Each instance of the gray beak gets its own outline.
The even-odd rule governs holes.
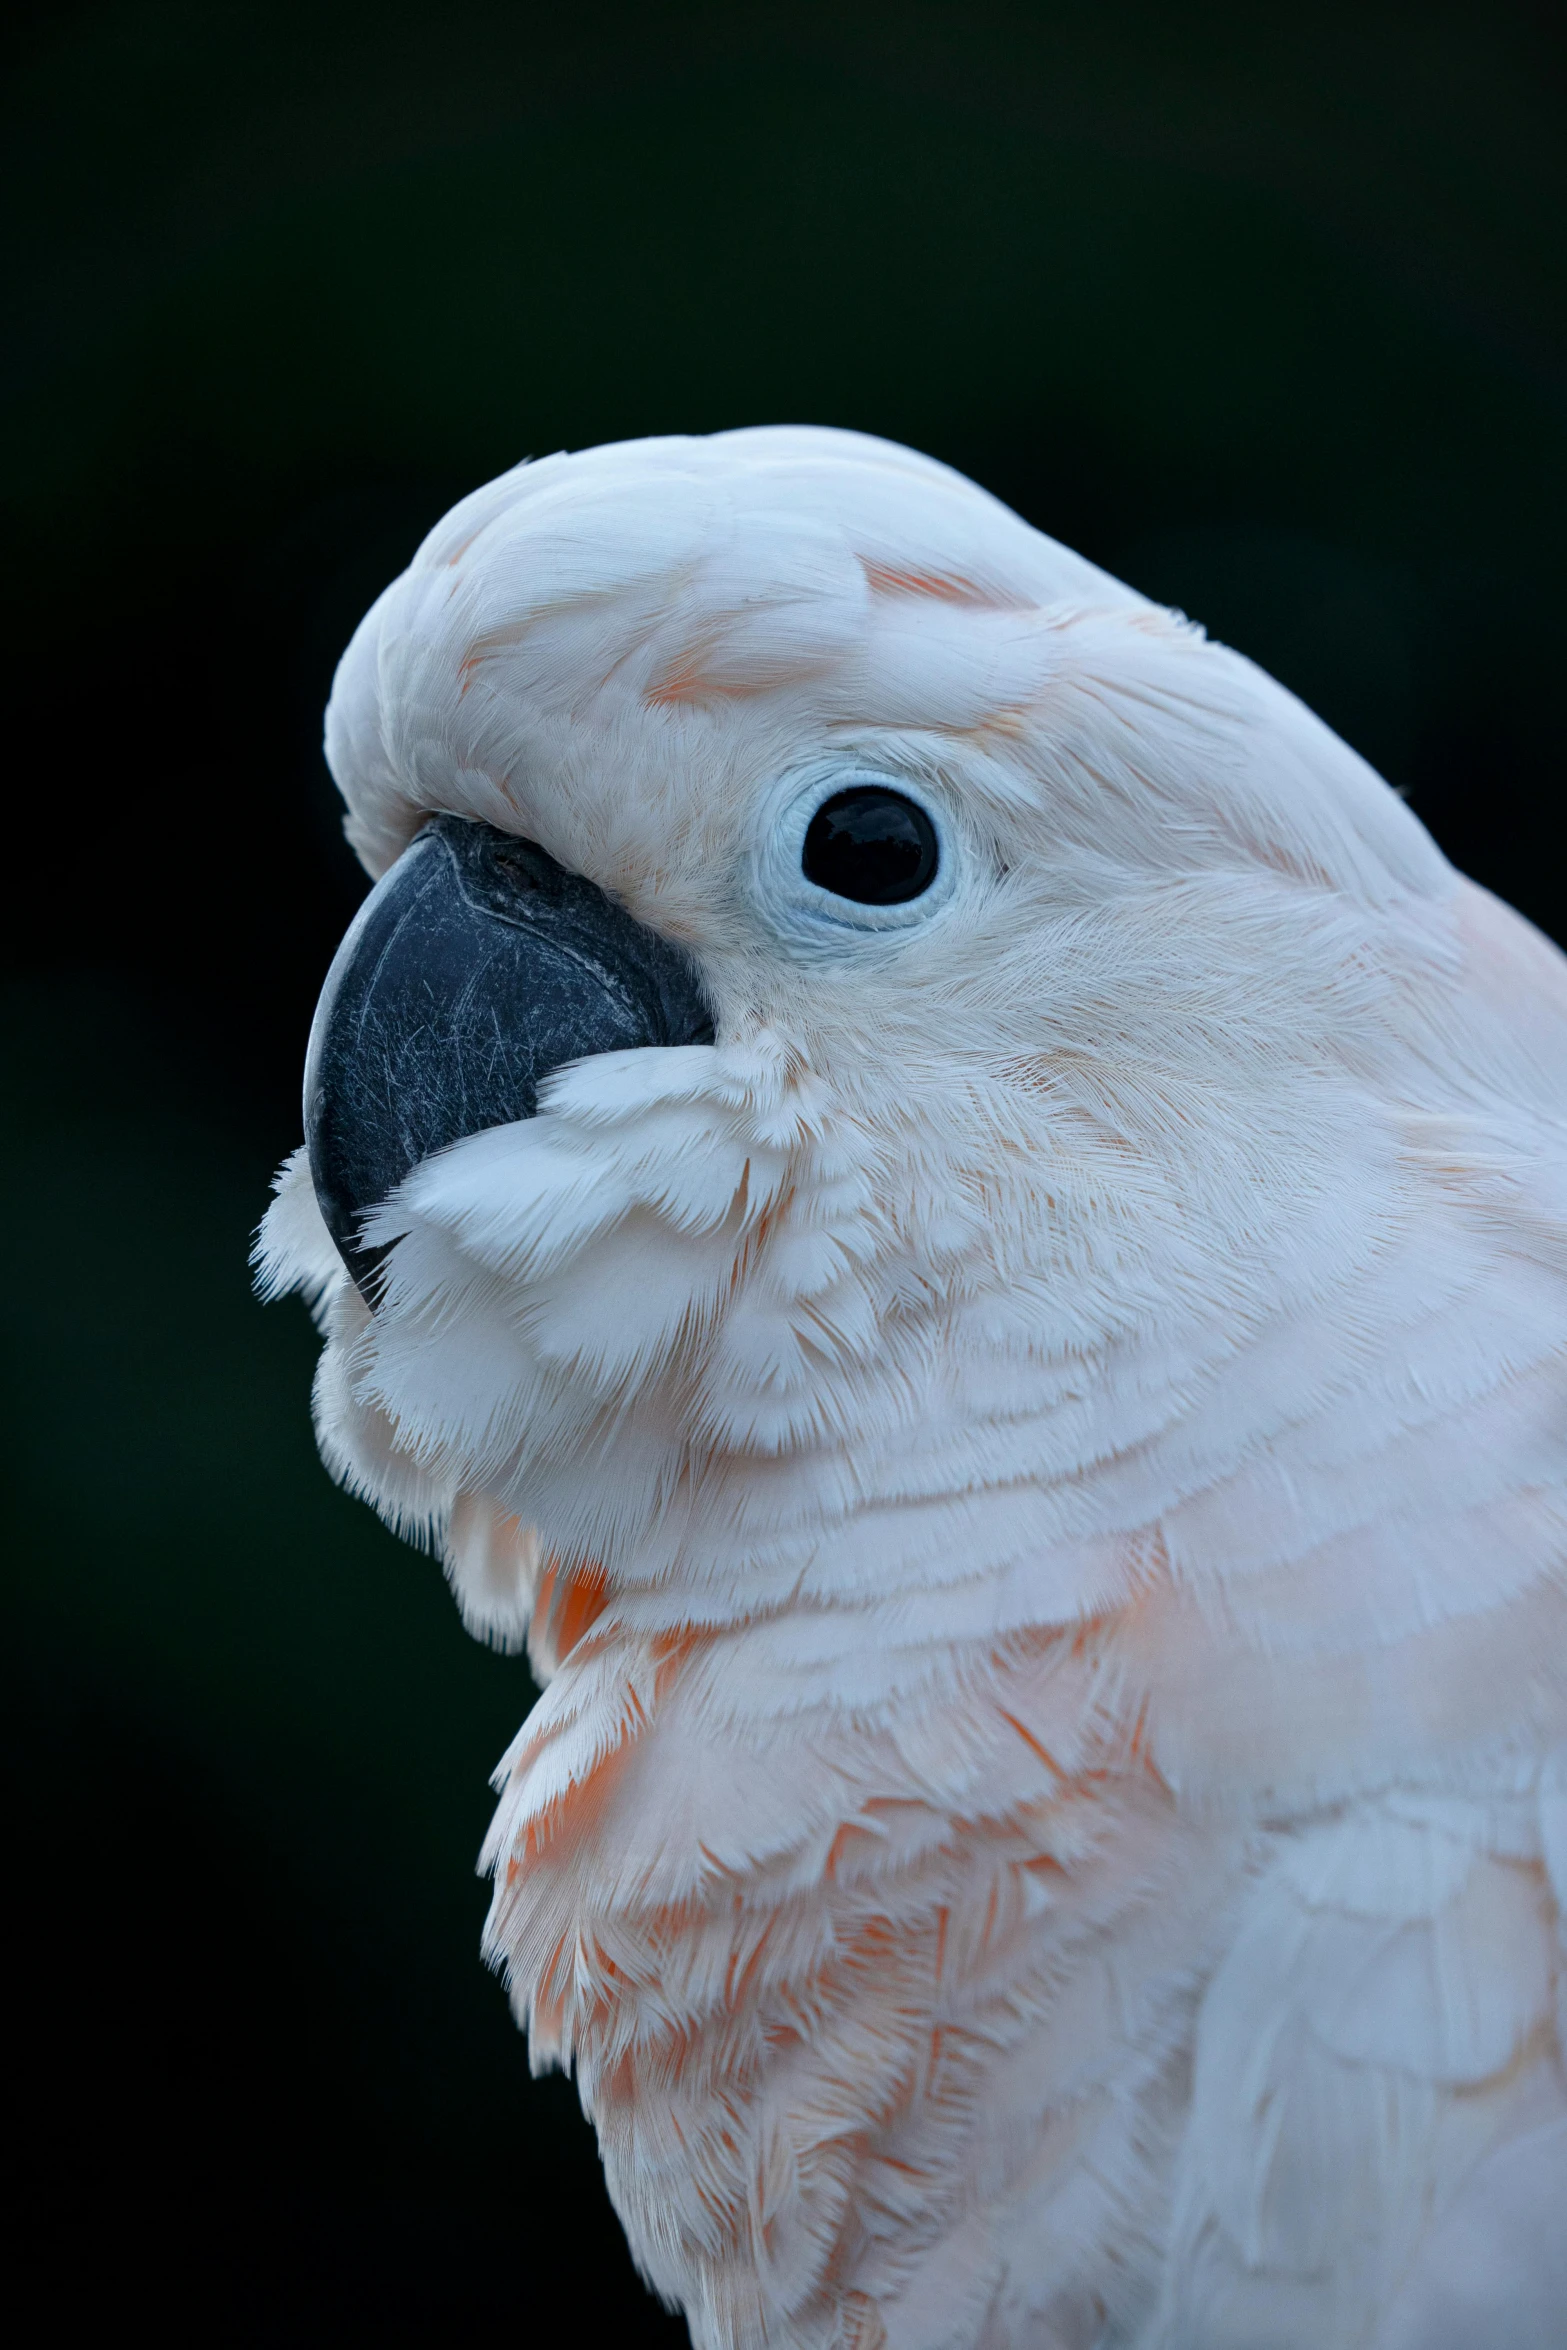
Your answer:
[[[711,1042],[714,1030],[693,963],[684,952],[643,926],[589,881],[566,872],[536,845],[477,822],[441,815],[427,825],[364,902],[333,961],[313,1020],[305,1075],[305,1123],[312,1179],[324,1220],[355,1283],[373,1305],[373,1276],[384,1250],[364,1245],[362,1221],[424,1158],[465,1136],[534,1115],[541,1080],[566,1062],[630,1047]]]

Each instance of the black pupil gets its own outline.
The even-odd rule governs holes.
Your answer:
[[[929,888],[937,872],[939,853],[935,828],[919,805],[889,789],[867,785],[847,788],[825,801],[812,818],[803,843],[802,868],[808,880],[837,896],[867,905],[890,906],[913,900]]]

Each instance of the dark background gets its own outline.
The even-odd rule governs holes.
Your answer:
[[[677,2339],[630,2274],[569,2085],[537,2084],[477,1948],[486,1779],[531,1697],[524,1670],[466,1641],[436,1571],[331,1488],[315,1463],[306,1410],[313,1342],[301,1310],[250,1302],[245,1253],[271,1168],[298,1139],[298,1073],[312,997],[359,892],[317,746],[331,667],[361,610],[453,498],[525,453],[649,432],[810,418],[905,437],[970,471],[1037,522],[1272,666],[1404,788],[1452,855],[1555,931],[1567,923],[1560,841],[1567,61],[1559,10],[1515,5],[952,6],[641,9],[305,4],[32,9],[13,22],[0,145],[15,247],[4,393],[7,840],[0,1084],[8,1559],[4,1657],[8,2067],[22,2096],[5,2212],[18,2237],[8,2296],[51,2341],[107,2324],[206,2342],[473,2341],[522,2326],[588,2343]]]

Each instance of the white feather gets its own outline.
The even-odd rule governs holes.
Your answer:
[[[530,835],[695,955],[718,1018],[716,1046],[607,1056],[556,1076],[534,1121],[468,1138],[413,1172],[373,1227],[392,1248],[374,1317],[340,1277],[294,1161],[267,1222],[263,1279],[321,1299],[328,1339],[316,1406],[328,1462],[397,1523],[439,1543],[469,1624],[531,1653],[548,1689],[500,1771],[489,1942],[542,2063],[573,2063],[636,2256],[708,2350],[784,2341],[818,2350],[1426,2350],[1558,2340],[1567,1812],[1567,965],[1515,917],[1453,874],[1409,811],[1307,711],[1257,670],[1038,534],[942,466],[857,435],[784,428],[551,457],[465,499],[362,623],[333,688],[327,744],[362,855],[379,872],[435,808]],[[940,820],[948,881],[899,927],[802,931],[768,854],[770,814],[831,763],[884,769]]]

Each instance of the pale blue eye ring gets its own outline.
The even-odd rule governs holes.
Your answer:
[[[927,783],[855,761],[824,760],[784,776],[763,799],[752,871],[752,896],[757,909],[788,952],[805,956],[840,955],[923,929],[951,900],[960,882],[962,859],[951,818]],[[806,837],[823,806],[851,793],[891,795],[916,810],[922,835],[928,829],[935,859],[934,875],[916,894],[892,903],[865,903],[822,885],[806,870]]]

